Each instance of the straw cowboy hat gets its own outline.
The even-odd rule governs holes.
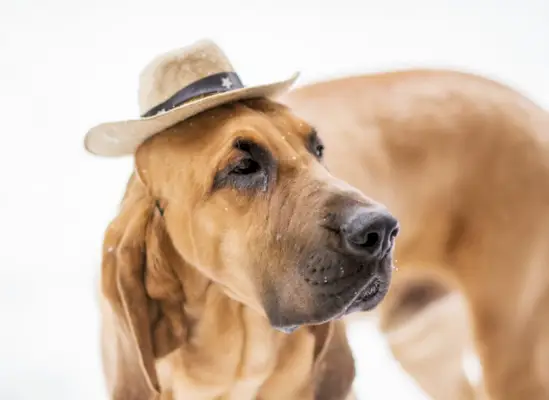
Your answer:
[[[133,154],[139,145],[148,138],[184,120],[201,112],[232,101],[257,97],[273,97],[288,90],[298,77],[299,73],[286,80],[257,86],[245,87],[222,50],[211,40],[201,40],[189,46],[160,55],[146,66],[140,75],[139,96],[139,105],[141,118],[132,120],[104,123],[92,128],[85,136],[85,148],[93,154],[113,157]]]

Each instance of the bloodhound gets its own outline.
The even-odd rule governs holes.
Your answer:
[[[340,318],[349,313],[373,309],[388,291],[392,268],[392,247],[399,228],[397,221],[385,208],[345,182],[333,177],[324,164],[322,139],[330,130],[317,133],[313,126],[273,100],[260,98],[232,102],[200,113],[147,139],[135,152],[135,169],[129,180],[119,213],[108,227],[104,239],[101,287],[103,364],[110,398],[121,400],[161,399],[308,400],[333,400],[351,398],[355,365]],[[347,142],[344,137],[326,137],[333,155],[339,154],[353,164],[365,141]],[[357,163],[352,176],[361,171]]]
[[[434,398],[474,398],[457,360],[460,352],[447,350],[452,346],[467,348],[469,337],[458,324],[471,322],[474,347],[481,362],[485,397],[496,400],[540,400],[549,398],[549,120],[547,112],[514,90],[499,83],[473,74],[435,70],[410,70],[335,79],[303,86],[285,95],[282,101],[316,128],[326,147],[326,164],[332,173],[385,205],[401,223],[395,251],[396,272],[387,298],[378,310],[395,355]],[[465,307],[448,299],[452,292],[460,293],[465,301]],[[442,330],[437,338],[437,332],[421,333],[422,325]],[[428,337],[434,337],[440,342],[429,347]],[[438,311],[426,312],[432,306],[438,306]],[[441,382],[446,382],[447,395]]]

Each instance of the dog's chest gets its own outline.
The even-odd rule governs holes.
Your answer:
[[[199,400],[224,399],[253,400],[262,385],[272,373],[275,367],[281,334],[273,330],[265,319],[249,309],[237,303],[219,298],[214,307],[208,307],[209,311],[203,315],[193,328],[190,341],[157,363],[157,367],[162,387],[171,390],[171,398],[175,400],[192,398]]]
[[[263,384],[273,372],[276,364],[279,345],[279,338],[280,334],[274,332],[265,319],[261,318],[247,308],[243,309],[243,341],[241,349],[241,360],[236,372],[237,378],[228,392],[224,397],[224,399],[238,400],[242,399],[255,399],[258,391]]]

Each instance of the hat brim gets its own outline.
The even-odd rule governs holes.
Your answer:
[[[115,157],[134,154],[140,144],[150,137],[168,128],[197,114],[220,105],[233,101],[261,97],[274,97],[288,91],[299,75],[297,71],[291,78],[283,81],[262,85],[243,88],[217,94],[191,101],[164,113],[150,117],[131,120],[103,123],[90,129],[86,135],[84,141],[85,150],[93,154],[108,157]]]

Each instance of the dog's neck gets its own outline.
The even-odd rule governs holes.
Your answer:
[[[157,321],[153,328],[158,374],[162,388],[171,388],[174,399],[183,398],[207,399],[227,396],[244,400],[253,399],[260,393],[266,393],[271,398],[307,398],[312,396],[315,354],[320,352],[328,336],[326,327],[326,337],[317,340],[314,330],[304,327],[289,335],[277,331],[271,327],[267,318],[251,308],[227,295],[223,287],[207,277],[195,267],[189,264],[178,255],[167,236],[158,238],[162,252],[168,262],[162,268],[149,270],[147,276],[147,288],[154,305],[151,309],[152,320]],[[294,386],[283,383],[287,377],[288,371],[292,371]],[[302,397],[303,390],[311,392]],[[288,360],[294,360],[292,365],[287,365]],[[180,373],[185,374],[185,379],[180,379]]]

